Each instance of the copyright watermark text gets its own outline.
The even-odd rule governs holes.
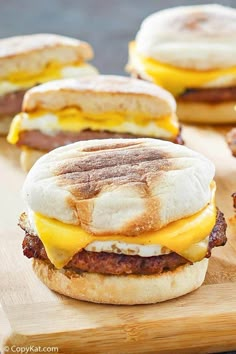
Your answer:
[[[3,353],[21,353],[19,354],[25,353],[23,354],[32,353],[57,353],[59,352],[59,348],[54,346],[44,346],[46,347],[40,346],[36,346],[32,345],[28,346],[21,346],[14,345],[10,346],[5,346],[3,349]]]

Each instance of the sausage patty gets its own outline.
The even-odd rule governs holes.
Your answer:
[[[223,102],[236,101],[236,85],[231,87],[208,88],[188,88],[181,94],[177,97],[178,101],[187,102],[205,102],[211,104],[216,104],[220,102]],[[134,77],[138,79],[145,80],[142,76],[133,70],[132,75]]]
[[[79,272],[84,271],[93,273],[112,274],[118,275],[125,274],[159,274],[163,272],[173,270],[180,266],[191,262],[174,252],[164,255],[149,257],[142,257],[135,255],[133,256],[102,252],[91,252],[83,250],[74,255],[72,259],[64,268]],[[218,211],[216,223],[209,237],[208,251],[205,257],[210,258],[212,247],[223,246],[226,242],[226,223],[223,214],[219,211]],[[28,234],[27,231],[23,242],[23,252],[26,257],[31,258],[38,258],[50,262],[48,258],[44,247],[38,236]],[[21,227],[25,229],[24,225],[20,224]]]
[[[222,102],[236,101],[236,87],[223,87],[221,88],[212,88],[192,89],[188,89],[178,97],[178,100],[184,102],[204,102],[208,103],[215,104]]]
[[[93,131],[88,129],[80,132],[75,133],[71,132],[58,132],[54,135],[50,136],[38,130],[21,131],[19,139],[17,143],[18,146],[26,146],[35,149],[45,151],[49,151],[61,146],[67,145],[76,142],[80,141],[97,139],[120,138],[140,138],[141,136],[134,135],[126,133],[116,133],[105,131]],[[183,144],[183,140],[180,134],[172,142],[179,144]]]
[[[27,90],[22,90],[16,92],[10,93],[0,96],[0,114],[5,116],[6,115],[13,115],[19,113],[21,110],[22,103],[24,95],[26,91]]]

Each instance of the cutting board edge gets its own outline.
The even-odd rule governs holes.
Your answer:
[[[51,333],[45,336],[45,334],[33,335],[28,336],[14,332],[8,333],[3,340],[3,347],[20,346],[26,347],[33,345],[37,347],[50,346],[59,348],[59,353],[71,354],[73,349],[77,353],[80,349],[82,353],[102,353],[106,352],[119,353],[124,343],[127,353],[142,353],[145,349],[145,353],[173,353],[173,350],[181,350],[181,353],[199,353],[222,352],[236,349],[236,312],[227,315],[227,322],[224,322],[224,329],[216,327],[219,322],[219,316],[216,314],[206,320],[204,316],[200,317],[196,317],[199,330],[194,335],[189,343],[189,337],[190,333],[183,330],[178,333],[178,336],[168,336],[168,333],[160,333],[160,328],[153,326],[153,321],[143,323],[136,332],[135,327],[125,326],[120,325],[115,327],[94,329],[85,329],[81,331],[76,330],[66,333],[67,337],[66,342],[61,334],[66,332]],[[176,319],[169,327],[175,327],[178,323]],[[212,335],[209,337],[209,326],[213,327]],[[118,338],[111,343],[110,339],[110,335]],[[147,335],[153,337],[147,341]],[[96,338],[96,347],[94,347],[94,338]],[[185,326],[190,325],[187,320]],[[177,347],[181,341],[180,348]],[[156,329],[151,332],[151,328]],[[183,347],[182,343],[185,343],[185,347]],[[207,336],[203,336],[208,332]],[[87,349],[84,351],[85,345]]]
[[[85,346],[90,349],[88,353],[95,353],[93,346],[96,337],[96,353],[110,352],[113,348],[114,353],[119,353],[122,343],[126,343],[126,348],[129,353],[137,352],[137,347],[142,350],[148,353],[152,353],[152,348],[158,347],[161,353],[167,353],[177,349],[178,342],[185,343],[185,348],[181,347],[182,353],[192,353],[208,352],[213,352],[224,351],[236,349],[236,306],[234,311],[230,310],[230,303],[235,306],[235,299],[226,299],[229,306],[227,311],[218,312],[213,314],[214,315],[194,313],[182,318],[178,317],[156,320],[151,319],[139,322],[137,326],[131,322],[124,321],[114,325],[104,324],[94,328],[86,328],[66,331],[66,329],[48,333],[28,334],[14,330],[14,323],[11,323],[6,311],[4,311],[11,326],[11,332],[8,332],[4,338],[3,345],[10,347],[13,345],[24,346],[30,345],[41,346],[57,346],[63,350],[62,353],[71,353],[71,350],[82,350]],[[217,290],[217,286],[222,289],[222,284],[206,285],[213,291]],[[67,339],[65,343],[60,341],[63,337],[62,333],[66,333]],[[112,349],[110,342],[111,334],[114,339]],[[190,328],[194,328],[193,323],[198,327],[192,333]],[[232,288],[236,290],[236,283],[230,283]],[[25,308],[26,304],[17,306]],[[66,346],[69,340],[71,347]],[[227,286],[224,294],[228,294]],[[47,304],[53,306],[52,301]],[[219,316],[221,325],[219,327]],[[5,308],[10,309],[11,305]],[[208,328],[213,328],[210,332]],[[47,303],[44,304],[46,309]],[[191,336],[191,341],[188,340]]]

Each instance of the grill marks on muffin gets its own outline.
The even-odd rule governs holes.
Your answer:
[[[119,149],[123,149],[127,147],[129,147],[131,148],[141,144],[139,142],[131,143],[126,142],[128,143],[123,143],[109,144],[111,145],[107,144],[103,145],[95,146],[88,147],[83,149],[83,152],[96,152],[106,150],[111,150],[115,149],[115,150]]]
[[[198,35],[205,35],[206,37],[213,38],[219,36],[219,28],[221,28],[221,35],[232,35],[235,30],[235,14],[229,13],[225,13],[213,12],[197,9],[191,13],[181,14],[175,15],[175,17],[170,21],[169,25],[175,28],[179,31],[179,35],[188,33],[190,34],[195,33]]]
[[[140,185],[143,188],[152,181],[152,175],[162,174],[171,169],[171,163],[168,158],[168,154],[162,152],[155,148],[144,146],[139,143],[120,143],[113,145],[101,145],[97,147],[87,148],[83,150],[84,154],[79,158],[72,158],[66,161],[62,161],[54,172],[57,177],[57,182],[61,187],[65,186],[74,196],[85,199],[94,197],[98,192],[112,184],[112,188],[129,183]]]
[[[181,25],[182,25],[182,29],[185,29],[189,31],[197,31],[201,29],[201,26],[205,24],[208,20],[208,18],[206,14],[202,12],[198,12],[200,13],[191,14],[193,15],[189,18],[186,18]]]

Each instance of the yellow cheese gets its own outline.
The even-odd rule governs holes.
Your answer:
[[[58,268],[65,266],[76,253],[84,248],[89,244],[95,241],[110,241],[114,240],[132,244],[147,245],[159,245],[164,246],[192,261],[196,261],[201,260],[205,256],[207,248],[207,243],[202,242],[210,233],[214,226],[216,221],[215,190],[215,185],[213,182],[212,195],[212,200],[204,209],[193,215],[176,221],[157,231],[146,232],[134,237],[114,234],[109,236],[97,236],[90,234],[78,226],[66,224],[54,219],[49,218],[37,213],[34,214],[34,221],[38,235],[43,243],[48,256],[51,262]]]
[[[87,112],[82,112],[74,107],[66,108],[60,111],[49,112],[41,110],[29,114],[25,113],[21,113],[13,119],[7,140],[12,144],[16,144],[19,139],[20,132],[24,130],[20,122],[23,118],[28,120],[40,118],[51,113],[58,118],[58,123],[55,127],[57,130],[73,132],[79,132],[86,129],[90,129],[96,131],[101,131],[105,130],[113,132],[122,132],[127,133],[126,128],[121,126],[126,122],[130,122],[143,127],[151,122],[157,125],[157,127],[167,130],[174,137],[178,135],[179,129],[178,121],[175,116],[157,117],[157,118],[146,116],[136,113],[132,113],[106,112],[98,114]],[[51,126],[50,129],[54,129]]]
[[[110,127],[118,126],[126,122],[132,122],[138,124],[136,125],[144,126],[150,123],[150,121],[154,121],[158,127],[169,130],[173,135],[178,135],[179,128],[177,120],[169,116],[153,118],[153,117],[144,116],[140,113],[136,113],[104,112],[99,114],[90,112],[82,112],[75,108],[66,108],[64,109],[53,113],[58,117],[60,129],[66,131],[79,131],[89,128],[93,130],[109,130]],[[35,114],[30,114],[29,117],[30,118],[41,116],[47,112],[40,111]]]
[[[42,83],[62,78],[62,70],[65,66],[65,64],[60,63],[56,62],[52,62],[47,64],[43,71],[38,73],[22,72],[19,71],[11,74],[4,78],[1,78],[2,81],[7,81],[22,88],[26,88],[34,86],[38,83]],[[77,67],[82,65],[85,63],[80,62],[71,64],[72,65]],[[70,64],[67,64],[67,66],[70,65]]]
[[[22,118],[20,114],[19,114],[15,116],[11,124],[9,132],[7,137],[7,141],[12,144],[16,144],[17,143],[19,139],[19,135],[22,129],[21,130],[21,126]]]
[[[144,72],[148,75],[153,78],[154,82],[169,91],[175,96],[177,96],[182,93],[188,88],[198,88],[203,86],[203,85],[219,78],[226,75],[234,75],[236,78],[236,67],[231,67],[226,69],[222,69],[205,71],[201,71],[186,69],[178,68],[158,61],[152,58],[142,56],[142,55],[137,52],[135,42],[131,42],[129,48],[131,63],[134,63],[134,66],[139,66],[143,68]]]

